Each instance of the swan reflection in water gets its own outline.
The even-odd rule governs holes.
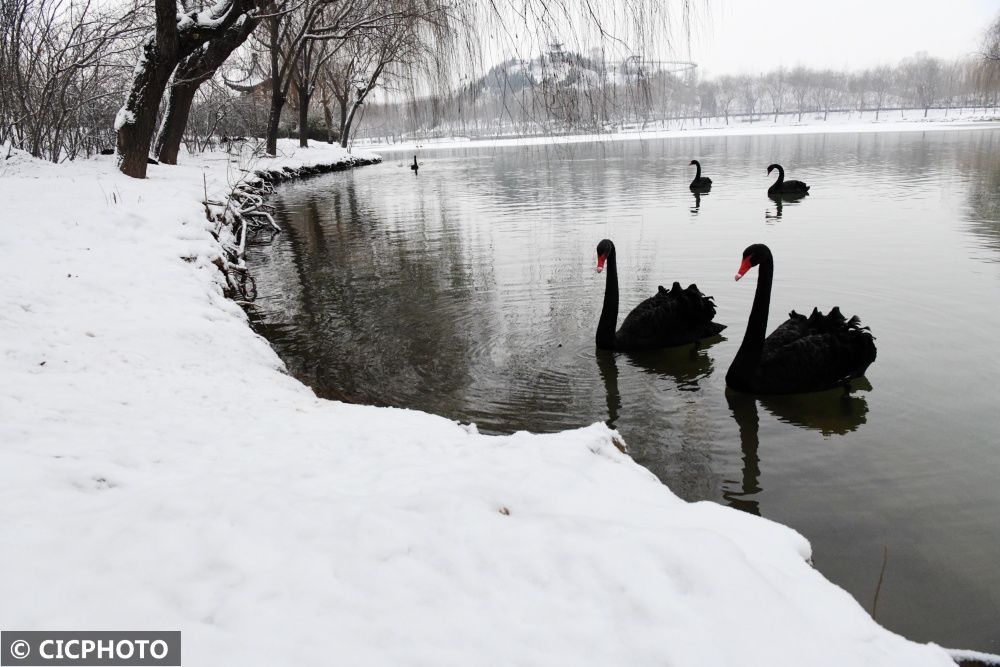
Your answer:
[[[634,367],[644,373],[665,377],[673,381],[679,391],[698,392],[700,381],[711,375],[714,368],[712,358],[707,352],[708,348],[724,340],[723,336],[718,335],[705,339],[698,344],[681,346],[654,351],[636,352],[615,352],[604,350],[597,350],[596,359],[600,375],[604,385],[607,405],[608,417],[606,424],[613,429],[623,406],[619,386],[619,372],[617,356],[621,356],[626,364]]]
[[[732,415],[738,425],[742,455],[741,480],[728,479],[723,481],[723,498],[730,507],[760,516],[759,502],[755,497],[763,490],[760,484],[759,427],[758,400],[766,411],[782,422],[802,429],[819,431],[825,436],[840,436],[857,430],[866,420],[868,405],[865,398],[836,389],[818,393],[778,396],[757,396],[737,393],[727,389],[726,396]],[[871,390],[871,386],[865,378],[852,381],[852,389]]]
[[[774,213],[769,208],[765,210],[765,220],[779,220],[782,218],[783,210],[785,204],[792,205],[800,205],[805,195],[786,195],[769,195],[768,197],[775,205]]]
[[[693,192],[694,200],[694,205],[690,210],[691,214],[698,215],[701,204],[702,192]]]

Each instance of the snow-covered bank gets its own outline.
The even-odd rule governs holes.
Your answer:
[[[603,424],[551,436],[488,437],[442,418],[410,411],[325,402],[285,373],[271,348],[248,328],[242,310],[221,296],[220,274],[212,262],[220,251],[204,218],[204,174],[210,200],[228,192],[235,173],[223,154],[152,168],[145,182],[119,176],[111,158],[55,167],[17,157],[0,167],[0,195],[5,204],[0,249],[4,280],[0,303],[0,625],[4,629],[182,629],[185,665],[437,664],[708,665],[951,665],[945,650],[910,642],[879,627],[853,599],[810,567],[808,542],[789,528],[711,503],[684,503],[617,449]],[[283,158],[278,167],[335,161],[338,151],[321,146]]]
[[[357,141],[356,146],[368,150],[394,151],[431,150],[529,145],[536,146],[593,142],[634,141],[638,140],[736,136],[753,136],[773,134],[820,134],[884,132],[918,132],[949,130],[968,130],[1000,128],[1000,112],[965,111],[934,109],[924,118],[921,110],[883,112],[877,122],[872,111],[863,116],[839,112],[831,113],[825,121],[821,115],[808,114],[800,122],[794,114],[780,116],[778,122],[766,115],[751,124],[741,117],[732,117],[728,124],[721,118],[705,119],[701,124],[696,120],[672,121],[662,124],[651,123],[644,127],[633,126],[621,131],[593,134],[519,137],[503,136],[471,138],[461,136],[442,138],[410,140],[394,143]]]

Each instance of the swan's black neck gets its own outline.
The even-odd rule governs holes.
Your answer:
[[[730,373],[743,377],[751,375],[760,363],[766,334],[774,267],[772,256],[767,256],[759,265],[759,276],[753,304],[744,338],[732,364]]]
[[[775,167],[778,172],[778,177],[773,186],[777,186],[783,183],[784,179],[784,171],[782,166],[778,165]]]
[[[695,160],[693,162],[696,167],[696,172],[695,181],[700,180],[701,176],[701,166],[699,161]]]
[[[596,346],[601,349],[615,349],[615,330],[619,305],[619,292],[615,249],[613,245],[607,257],[605,269],[607,273],[606,282],[606,287],[603,306],[596,333]]]

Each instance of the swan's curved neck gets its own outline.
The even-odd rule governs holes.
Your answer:
[[[783,168],[779,164],[776,168],[778,172],[778,177],[774,184],[776,186],[782,184],[784,180],[784,172]]]
[[[694,161],[694,163],[696,167],[696,173],[695,180],[699,180],[701,177],[701,167],[700,162],[696,161]]]
[[[759,265],[759,276],[753,304],[743,341],[734,359],[732,367],[742,373],[751,373],[760,363],[766,332],[774,268],[773,258],[767,257]]]
[[[615,341],[615,329],[619,304],[619,292],[615,250],[612,246],[606,261],[606,287],[603,306],[596,333],[596,345],[602,349],[613,349]]]

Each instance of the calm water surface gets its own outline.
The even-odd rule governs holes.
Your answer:
[[[405,167],[412,155],[386,154],[386,163],[283,187],[275,200],[286,232],[252,254],[261,289],[258,325],[296,375],[325,397],[420,409],[478,425],[483,432],[554,431],[608,420],[624,435],[633,456],[685,499],[717,501],[791,525],[812,541],[816,566],[870,609],[886,545],[890,559],[878,604],[878,620],[913,639],[1000,653],[1000,252],[1000,131],[978,130],[930,133],[732,137],[424,152],[419,177]],[[742,338],[758,274],[733,282],[743,248],[757,241],[770,245],[776,263],[770,329],[791,311],[838,305],[848,314],[859,314],[877,336],[878,358],[867,374],[872,388],[844,401],[835,396],[763,401],[726,399],[723,376]],[[693,282],[716,298],[725,338],[704,350],[649,355],[594,354],[594,333],[603,299],[605,275],[595,273],[597,242],[606,237],[617,244],[623,313],[664,284]],[[813,186],[811,197],[780,207],[766,198],[765,166],[774,161]],[[687,190],[692,156],[700,158],[716,189],[698,200]]]

